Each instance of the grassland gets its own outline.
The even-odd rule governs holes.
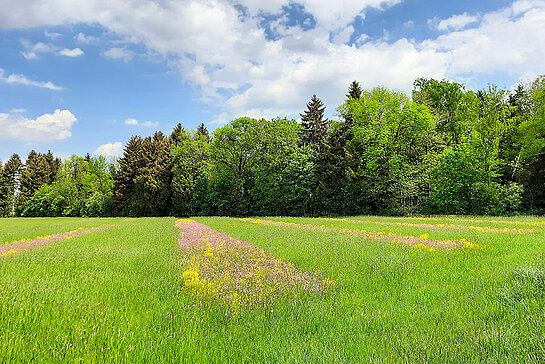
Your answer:
[[[120,220],[121,219],[101,218],[75,218],[67,217],[65,218],[38,218],[26,219],[0,218],[0,244],[4,244],[15,240],[24,239],[30,239],[39,236],[64,232],[76,229],[80,227],[85,228],[103,226]]]
[[[212,297],[208,300],[199,299],[185,286],[182,277],[188,266],[188,257],[177,247],[178,232],[173,218],[111,219],[0,219],[0,242],[70,230],[74,228],[107,225],[101,230],[0,259],[0,362],[53,361],[117,362],[414,362],[545,362],[545,220],[532,217],[500,218],[463,218],[451,216],[429,219],[360,217],[341,219],[270,218],[266,220],[292,223],[278,226],[230,218],[194,218],[214,229],[259,246],[274,257],[290,262],[299,269],[334,280],[336,284],[332,292],[285,299],[264,307],[228,310]],[[424,235],[431,240],[466,240],[478,245],[479,249],[458,247],[427,250],[397,242],[374,239],[351,230],[419,237]]]

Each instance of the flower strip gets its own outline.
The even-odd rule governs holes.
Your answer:
[[[458,225],[443,223],[434,224],[422,223],[393,222],[389,221],[363,220],[355,220],[332,218],[318,218],[316,219],[327,221],[335,221],[360,224],[370,224],[385,225],[396,226],[413,227],[433,229],[462,229],[473,230],[481,232],[506,233],[511,234],[524,234],[537,232],[537,230],[533,229],[498,228],[485,227],[466,225]]]
[[[5,256],[12,255],[17,253],[35,248],[50,243],[68,239],[79,236],[85,233],[102,229],[102,227],[97,227],[84,229],[80,227],[79,228],[68,232],[59,233],[43,236],[38,236],[34,238],[28,239],[23,239],[13,242],[0,245],[0,257]]]
[[[485,246],[473,243],[465,239],[453,240],[436,240],[430,239],[429,234],[423,234],[419,236],[413,236],[405,235],[389,232],[378,232],[359,229],[355,229],[330,227],[323,225],[299,224],[288,222],[275,221],[249,218],[243,218],[242,221],[247,221],[258,224],[278,226],[288,226],[314,230],[339,232],[349,234],[355,234],[364,236],[368,238],[395,243],[400,243],[423,249],[431,252],[436,251],[436,248],[456,248],[479,249],[484,249]]]
[[[330,278],[321,279],[315,275],[299,270],[290,263],[274,257],[264,250],[257,246],[216,231],[205,225],[189,219],[179,219],[175,224],[181,231],[179,241],[179,247],[187,258],[187,268],[183,273],[182,277],[185,288],[197,297],[216,299],[223,307],[234,308],[269,305],[281,297],[296,296],[306,292],[323,293],[335,286],[335,281]]]

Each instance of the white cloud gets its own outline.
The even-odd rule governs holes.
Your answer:
[[[159,127],[159,123],[157,122],[147,121],[141,122],[136,119],[132,118],[127,118],[125,121],[125,125],[131,125],[149,127]]]
[[[472,16],[466,13],[459,15],[455,15],[447,19],[440,21],[438,25],[437,24],[437,29],[442,31],[446,31],[450,29],[456,30],[460,30],[464,28],[468,25],[477,22],[478,18],[476,16]]]
[[[123,150],[123,146],[121,142],[115,142],[113,143],[107,143],[100,146],[92,153],[95,155],[100,155],[106,157],[114,157],[119,156],[122,154]]]
[[[545,72],[543,61],[545,54],[545,1],[517,1],[510,7],[484,15],[478,27],[445,34],[436,39],[426,42],[425,46],[431,50],[448,54],[450,60],[447,74],[452,75],[463,73],[475,73],[506,72],[524,77],[531,77],[539,73]],[[509,45],[508,50],[505,45]]]
[[[62,36],[62,34],[54,32],[50,32],[46,30],[44,30],[44,35],[49,38],[53,40],[61,36]]]
[[[0,13],[0,28],[20,28],[80,23],[97,24],[124,40],[119,46],[106,50],[104,56],[128,62],[137,55],[129,49],[135,44],[144,46],[149,52],[163,57],[179,71],[184,81],[193,85],[200,91],[202,99],[217,104],[228,115],[268,115],[273,112],[282,115],[297,115],[313,93],[317,94],[331,110],[343,100],[348,84],[356,78],[366,89],[380,84],[409,91],[415,77],[453,77],[470,72],[504,72],[520,76],[544,72],[545,42],[545,0],[516,0],[509,7],[475,17],[467,14],[457,15],[445,20],[431,22],[446,32],[440,37],[421,42],[405,39],[390,41],[387,32],[381,40],[373,40],[363,34],[352,46],[345,43],[353,33],[351,24],[357,16],[365,17],[367,7],[386,8],[403,0],[339,0],[334,2],[321,0],[298,0],[317,23],[315,29],[305,30],[298,26],[287,26],[285,21],[279,20],[271,24],[276,36],[273,40],[268,38],[262,26],[262,13],[282,15],[282,8],[291,4],[292,0],[219,0],[155,1],[123,0],[72,2],[64,0],[25,1],[5,0],[11,12]],[[27,49],[29,57],[34,57],[51,46],[43,43]],[[240,16],[234,4],[244,5],[247,9],[247,16]],[[88,38],[82,33],[76,37],[82,44]],[[473,22],[475,27],[466,29]]]
[[[52,44],[40,42],[33,44],[27,41],[22,41],[23,46],[25,50],[21,52],[24,58],[30,60],[38,58],[40,54],[45,53],[50,53],[61,56],[76,57],[83,55],[85,53],[79,48],[69,49],[60,47]]]
[[[61,50],[56,54],[71,57],[77,57],[83,55],[84,53],[80,48],[76,48],[72,49],[65,48]]]
[[[130,61],[134,58],[135,54],[135,52],[128,50],[125,48],[113,47],[103,53],[105,57],[118,60],[122,60],[126,63]]]
[[[22,41],[25,50],[21,52],[21,53],[25,59],[36,59],[40,53],[53,53],[57,51],[58,47],[51,45],[53,44],[48,44],[40,42],[33,44],[27,41]]]
[[[97,37],[93,36],[89,36],[81,32],[79,33],[78,33],[76,37],[75,36],[77,42],[80,43],[86,44],[90,44],[99,42],[100,39]]]
[[[29,141],[43,142],[57,140],[62,140],[71,136],[71,127],[77,120],[75,116],[68,110],[62,110],[56,109],[53,114],[44,114],[33,120],[24,117],[20,115],[3,113],[0,114],[0,131],[1,129],[0,139],[10,140]]]
[[[6,77],[4,69],[0,69],[0,82],[4,82],[10,84],[18,84],[37,87],[44,88],[56,91],[62,90],[63,88],[54,84],[49,81],[46,82],[29,80],[26,76],[19,74],[11,74]]]
[[[228,113],[224,112],[218,115],[217,115],[215,119],[209,122],[210,125],[213,125],[222,126],[229,123],[231,120],[229,117]]]
[[[26,113],[27,110],[23,108],[15,108],[11,110],[10,109],[10,113],[18,113],[18,114],[22,113]]]

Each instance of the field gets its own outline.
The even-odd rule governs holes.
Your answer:
[[[363,216],[338,219],[280,218],[241,219],[213,217],[186,219],[165,218],[107,219],[44,218],[36,219],[0,219],[0,362],[57,361],[118,362],[545,362],[545,219],[530,217],[491,218],[483,217],[385,218]]]

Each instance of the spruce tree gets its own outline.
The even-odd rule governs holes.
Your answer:
[[[198,126],[197,130],[197,134],[200,135],[202,135],[209,143],[211,140],[208,130],[205,126],[204,123],[202,123]]]
[[[36,151],[32,150],[29,154],[21,173],[20,184],[20,192],[17,199],[16,208],[16,213],[19,214],[24,210],[26,203],[42,185],[53,183],[60,167],[60,159],[54,157],[50,151],[46,154],[37,153]]]
[[[9,209],[8,190],[7,182],[6,178],[4,174],[2,161],[0,159],[0,217],[8,216],[7,215],[7,213]]]
[[[329,120],[324,119],[324,115],[325,107],[320,99],[314,94],[309,102],[306,109],[303,114],[300,114],[303,128],[302,143],[305,146],[309,146],[315,150],[319,150],[324,142],[329,125]]]
[[[183,140],[183,135],[185,135],[185,133],[181,133],[185,130],[184,129],[181,123],[178,123],[174,128],[169,138],[171,143],[174,145],[176,145],[180,144]]]
[[[349,87],[348,94],[345,96],[349,99],[360,99],[362,95],[362,90],[358,82],[354,80]]]
[[[125,146],[123,155],[119,160],[119,168],[114,174],[114,199],[119,209],[123,214],[138,215],[139,213],[135,199],[137,194],[136,178],[140,172],[140,169],[143,163],[142,152],[142,138],[139,136],[132,136]]]
[[[3,173],[5,182],[7,186],[8,210],[6,215],[11,216],[14,214],[16,195],[19,189],[22,164],[21,160],[18,154],[13,154],[10,158],[5,164]]]

